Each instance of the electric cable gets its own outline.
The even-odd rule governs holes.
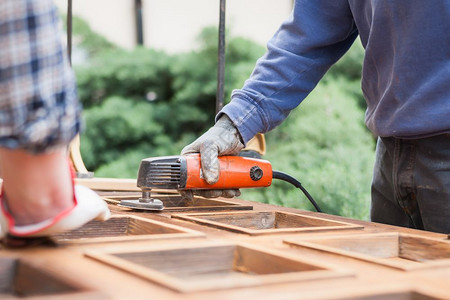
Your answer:
[[[322,211],[316,202],[308,192],[297,179],[283,172],[277,171],[274,170],[272,176],[273,179],[279,179],[284,181],[290,183],[301,190],[315,208],[317,212],[322,212]]]

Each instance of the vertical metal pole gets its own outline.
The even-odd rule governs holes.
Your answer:
[[[67,48],[69,63],[72,64],[72,58],[71,60],[72,52],[72,0],[68,0],[67,19]]]
[[[217,83],[216,106],[216,114],[221,110],[224,105],[224,84],[225,62],[225,10],[226,0],[220,0],[219,30],[218,54],[218,68]]]
[[[80,147],[80,136],[78,133],[70,144],[68,148],[69,156],[75,170],[77,178],[94,178],[94,172],[89,172],[86,168],[81,156]],[[73,20],[72,15],[73,17],[72,6],[72,0],[68,0],[67,18],[66,22],[67,28],[67,51],[68,59],[71,66],[72,64],[72,26]]]
[[[142,45],[144,44],[143,27],[142,5],[142,0],[135,0],[135,7],[136,27],[136,40],[138,45]]]

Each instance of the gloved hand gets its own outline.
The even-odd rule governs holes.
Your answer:
[[[55,217],[35,224],[27,225],[15,225],[15,221],[6,209],[6,205],[2,203],[0,207],[0,238],[9,233],[18,237],[39,237],[46,236],[72,230],[82,226],[92,220],[98,220],[103,221],[108,220],[111,214],[106,202],[99,197],[95,192],[84,186],[74,185],[74,202],[75,206],[71,209],[63,212]],[[5,202],[4,195],[0,195],[0,202]]]
[[[220,168],[218,156],[231,155],[237,155],[244,147],[241,137],[237,129],[227,115],[223,114],[216,124],[191,144],[186,146],[181,152],[182,155],[192,153],[200,153],[202,170],[204,178],[209,184],[214,184],[219,180],[220,172]],[[240,190],[188,190],[182,192],[183,197],[193,200],[193,193],[206,197],[227,197],[229,198],[240,195]]]

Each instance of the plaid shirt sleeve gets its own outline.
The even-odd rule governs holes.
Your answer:
[[[81,120],[81,106],[77,99],[75,78],[67,59],[66,52],[61,39],[62,35],[57,9],[52,0],[0,0],[0,147],[12,149],[23,149],[33,153],[42,153],[68,144],[79,131]]]

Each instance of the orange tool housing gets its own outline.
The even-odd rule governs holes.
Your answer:
[[[214,184],[208,184],[202,176],[200,154],[193,154],[191,155],[185,155],[187,172],[186,185],[181,189],[236,189],[243,188],[266,187],[270,186],[272,181],[272,167],[269,161],[266,160],[250,158],[238,156],[223,156],[219,157],[220,169],[220,174],[218,182]]]

